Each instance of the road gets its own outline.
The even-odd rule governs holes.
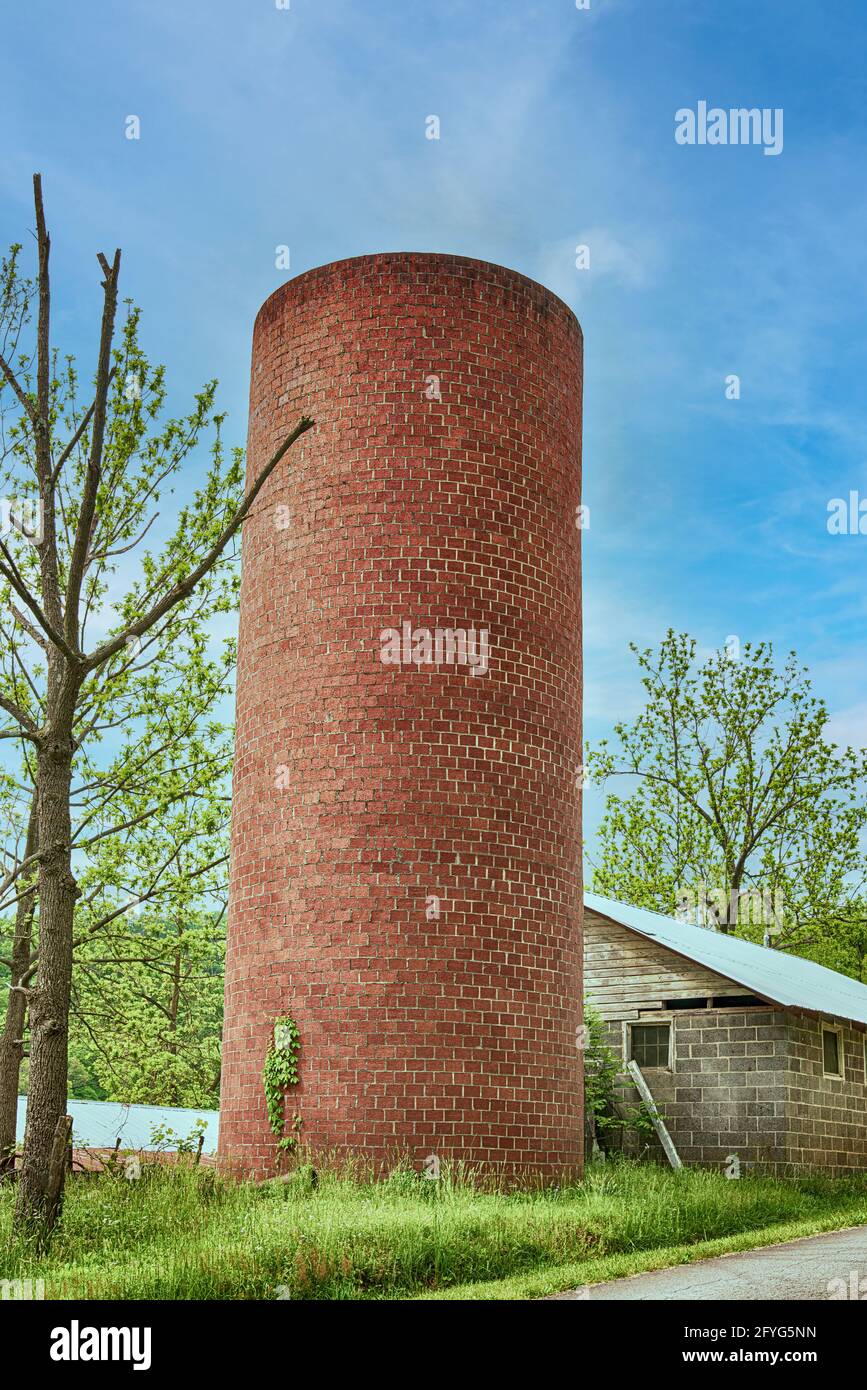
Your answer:
[[[555,1300],[704,1300],[709,1301],[786,1300],[824,1301],[834,1298],[856,1298],[867,1301],[867,1226],[860,1227],[645,1273],[551,1296]]]

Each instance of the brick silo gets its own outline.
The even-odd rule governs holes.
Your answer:
[[[386,1162],[401,1154],[432,1172],[434,1158],[552,1179],[579,1171],[581,1159],[581,1056],[576,1045],[581,993],[581,726],[580,491],[582,333],[570,309],[538,284],[502,267],[454,256],[409,253],[366,256],[317,268],[283,285],[263,304],[254,329],[249,450],[251,477],[304,413],[317,421],[272,474],[244,525],[220,1150],[246,1172],[272,1173],[278,1164],[263,1097],[262,1067],[276,1018],[289,1014],[301,1031],[300,1082],[288,1095],[286,1111],[301,1117],[300,1140],[314,1150],[354,1151]]]

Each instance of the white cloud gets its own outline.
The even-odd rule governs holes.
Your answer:
[[[867,701],[863,701],[832,714],[825,731],[826,739],[842,747],[867,748]]]

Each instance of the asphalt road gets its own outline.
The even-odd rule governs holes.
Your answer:
[[[645,1273],[551,1296],[555,1300],[702,1300],[711,1301],[784,1300],[826,1301],[834,1297],[867,1300],[867,1226],[860,1227]]]

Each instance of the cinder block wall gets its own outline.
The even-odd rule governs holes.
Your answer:
[[[837,1173],[862,1172],[867,1168],[867,1083],[865,1079],[864,1033],[847,1024],[840,1023],[844,1075],[840,1078],[823,1076],[821,1026],[818,1021],[788,1014],[788,1028],[791,1044],[788,1083],[789,1131],[788,1156],[790,1163],[798,1167],[827,1168]]]
[[[742,1165],[789,1176],[805,1170],[822,1170],[838,1174],[860,1172],[867,1168],[867,1085],[865,1081],[863,1033],[841,1023],[845,1075],[840,1079],[823,1075],[820,1021],[770,1009],[673,1011],[665,1017],[674,1019],[676,1070],[648,1069],[646,1078],[680,1156],[686,1164],[725,1167],[730,1155],[737,1155]],[[624,1110],[634,1110],[641,1098],[625,1076],[618,1092]],[[605,1030],[609,1045],[622,1056],[622,1023],[610,1022]],[[621,1147],[635,1156],[648,1141],[627,1133]],[[654,1134],[648,1156],[665,1163],[665,1156]]]
[[[286,1103],[302,1120],[301,1141],[315,1149],[353,1150],[385,1161],[403,1152],[420,1166],[430,1155],[551,1178],[578,1171],[581,1161],[581,1069],[576,1037],[581,1001],[580,760],[581,633],[579,532],[582,333],[570,309],[543,288],[510,270],[458,257],[391,253],[339,262],[292,279],[264,303],[254,330],[249,450],[251,478],[303,412],[318,424],[277,468],[244,525],[220,1150],[252,1173],[272,1171],[276,1153],[267,1121],[260,1073],[275,1017],[289,1013],[301,1029],[300,1083]],[[488,632],[490,666],[484,675],[458,665],[382,664],[382,631],[448,628]]]
[[[646,1078],[680,1156],[685,1164],[725,1167],[730,1155],[737,1155],[742,1164],[756,1164],[775,1169],[787,1161],[788,1098],[787,1083],[789,1040],[786,1016],[772,1009],[676,1010],[665,1016],[675,1022],[675,1071],[648,1070]],[[622,1055],[622,1024],[612,1022],[607,1029],[609,1044]],[[621,1090],[624,1106],[632,1111],[641,1099],[626,1079]],[[647,1141],[628,1134],[623,1147],[634,1154]],[[650,1154],[664,1163],[665,1157],[654,1134]],[[641,1021],[656,1021],[646,1015]]]

